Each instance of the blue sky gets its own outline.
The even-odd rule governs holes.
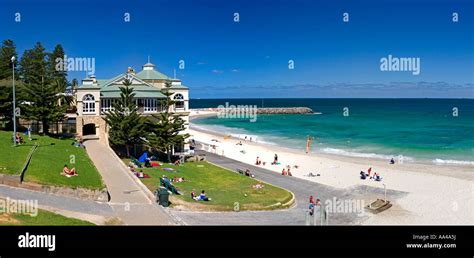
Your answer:
[[[474,98],[474,0],[381,0],[377,1],[307,0],[196,0],[68,1],[0,0],[0,39],[13,39],[20,54],[39,40],[50,50],[58,43],[62,44],[69,57],[94,57],[97,78],[110,78],[125,71],[129,65],[139,71],[149,55],[159,71],[171,76],[176,68],[178,76],[191,90],[191,98],[241,97],[469,97]],[[421,73],[415,77],[411,72],[380,72],[380,58],[389,56],[421,58]],[[72,72],[69,77],[82,79],[86,73]],[[459,22],[452,23],[452,12],[459,12]],[[341,17],[344,12],[349,12],[349,23],[344,23]],[[185,70],[178,70],[178,60],[185,60]],[[295,60],[295,70],[288,69],[288,60]],[[21,23],[14,22],[16,11],[21,13]],[[234,22],[234,12],[239,12],[241,22]],[[124,22],[125,12],[130,13],[130,23]]]

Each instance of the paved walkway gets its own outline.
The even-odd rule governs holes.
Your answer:
[[[106,185],[111,197],[110,204],[117,214],[119,218],[128,225],[165,225],[176,224],[175,219],[171,216],[161,207],[148,198],[144,191],[132,177],[130,173],[113,152],[110,148],[102,144],[96,140],[89,140],[84,142],[88,154],[101,175]]]
[[[117,217],[111,206],[107,203],[103,203],[78,199],[77,198],[67,197],[24,189],[1,185],[0,186],[0,196],[5,198],[8,197],[17,200],[37,200],[39,208],[50,210],[57,210],[71,212],[83,215],[78,217],[83,217],[98,216],[108,218]]]
[[[295,207],[289,209],[277,211],[252,211],[230,212],[196,212],[171,210],[171,213],[179,217],[188,224],[221,225],[233,225],[237,224],[242,225],[305,225],[308,200],[310,195],[316,196],[323,200],[333,200],[333,198],[340,200],[364,200],[368,205],[369,201],[383,196],[383,189],[365,186],[360,186],[349,189],[340,189],[298,178],[282,176],[272,171],[250,165],[221,156],[201,151],[197,152],[206,155],[208,161],[234,171],[238,168],[243,170],[250,169],[257,179],[287,189],[295,194],[296,202]],[[372,215],[367,213],[362,214],[358,213],[330,213],[328,223],[332,225],[336,225],[359,224]],[[387,195],[390,201],[405,195],[405,193],[388,190]]]

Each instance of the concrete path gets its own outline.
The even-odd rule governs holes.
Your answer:
[[[13,199],[16,200],[37,200],[39,208],[55,211],[61,211],[69,213],[74,217],[86,220],[91,220],[97,223],[117,216],[111,206],[107,203],[103,203],[91,201],[82,200],[75,198],[61,196],[24,189],[1,185],[0,186],[0,197]]]
[[[86,151],[101,175],[106,185],[111,197],[110,204],[120,219],[128,225],[169,225],[176,224],[176,220],[161,207],[148,197],[143,188],[134,180],[126,167],[117,157],[110,148],[102,144],[96,140],[88,140],[83,143],[86,147]]]
[[[231,212],[201,212],[181,211],[171,210],[171,213],[179,217],[188,224],[223,225],[305,225],[307,218],[306,213],[308,205],[309,196],[312,195],[323,200],[346,200],[363,200],[367,204],[372,200],[383,197],[383,189],[364,186],[360,186],[349,189],[340,189],[302,179],[292,177],[282,176],[272,171],[247,164],[214,154],[198,151],[198,153],[206,155],[208,161],[234,171],[238,168],[243,170],[248,169],[255,175],[256,179],[263,181],[288,190],[295,194],[296,202],[295,207],[289,209],[277,211],[253,211]],[[366,212],[363,213],[357,212],[350,213],[344,212],[329,214],[328,224],[333,225],[359,224],[372,215]],[[387,190],[387,195],[391,201],[405,195],[405,193]]]

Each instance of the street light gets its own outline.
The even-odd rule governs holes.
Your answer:
[[[15,86],[15,64],[15,57],[14,55],[11,59],[12,63],[12,67],[13,81],[12,79],[13,87],[13,124],[14,130],[13,135],[14,145],[15,147],[17,143],[16,142],[16,105]]]
[[[384,203],[388,202],[387,201],[386,194],[386,186],[387,185],[383,184],[384,188]]]

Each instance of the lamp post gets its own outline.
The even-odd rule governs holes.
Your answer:
[[[383,184],[384,188],[384,203],[388,202],[387,201],[386,194],[386,186],[387,185]]]
[[[12,63],[12,70],[13,78],[12,82],[13,86],[13,128],[14,130],[13,135],[14,145],[15,147],[17,143],[16,142],[16,105],[15,86],[15,62],[15,57],[14,55],[11,59]]]

